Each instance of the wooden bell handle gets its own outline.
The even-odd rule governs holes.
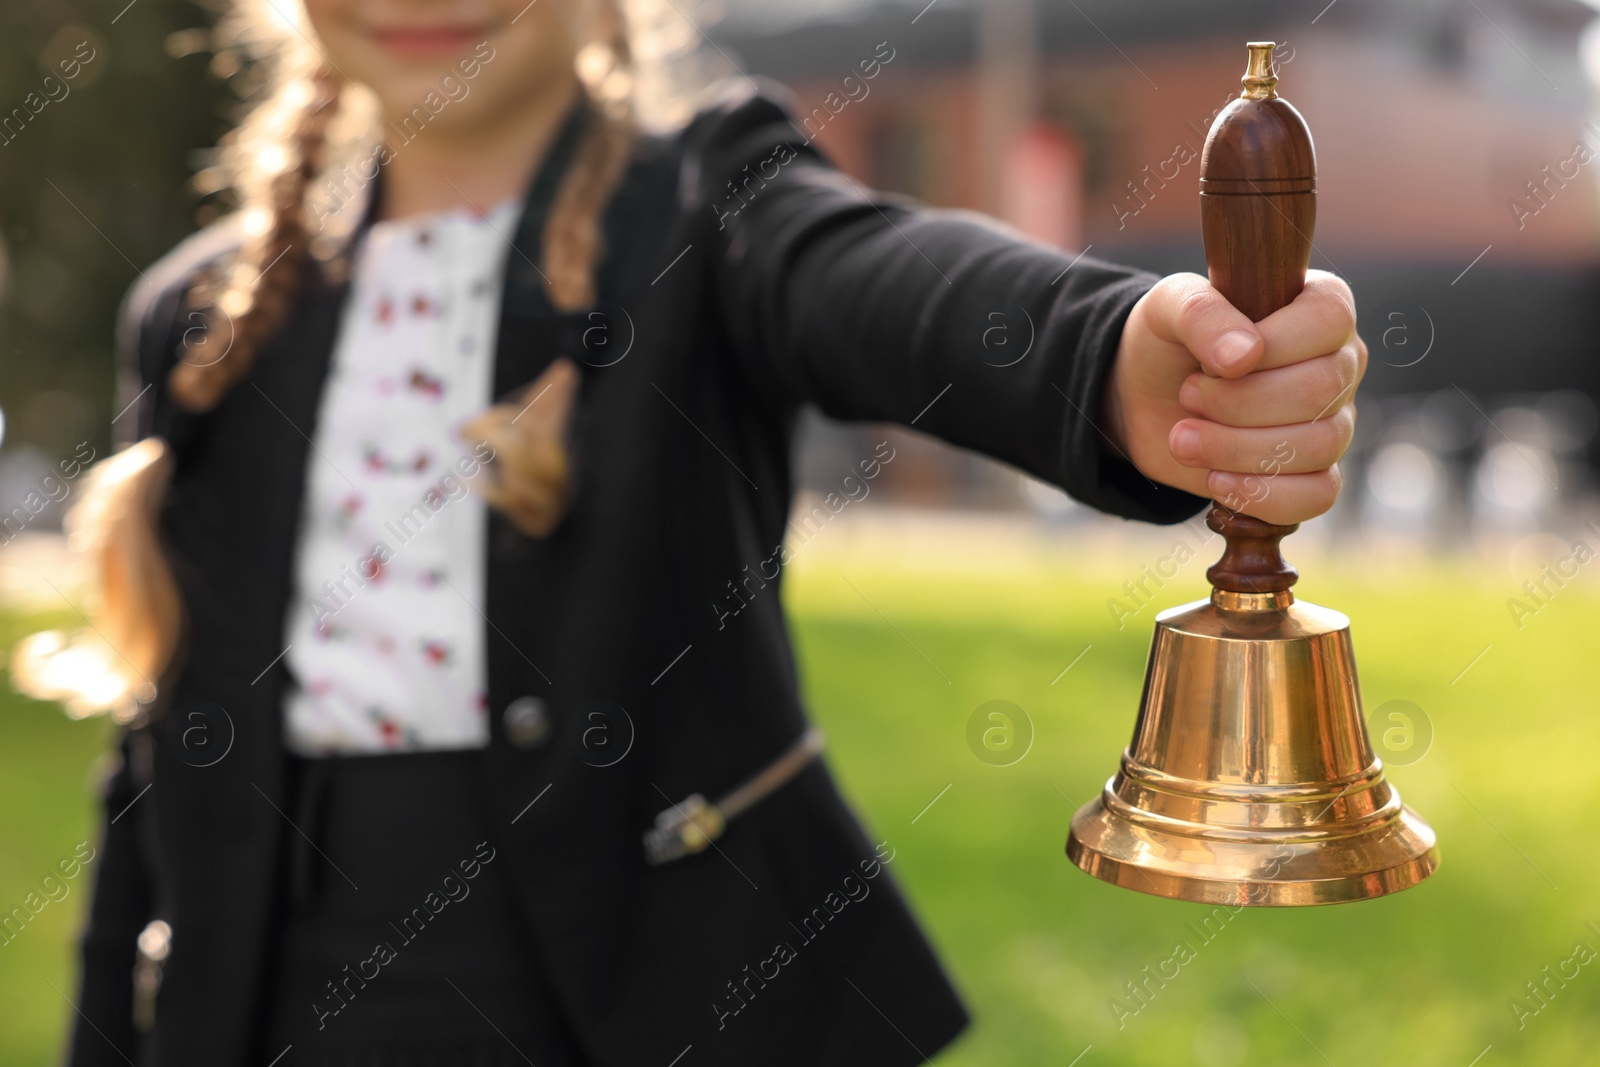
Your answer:
[[[1201,161],[1201,215],[1209,281],[1236,307],[1256,323],[1293,301],[1303,288],[1311,254],[1316,211],[1314,146],[1307,125],[1296,109],[1278,95],[1273,42],[1251,42],[1242,94],[1219,114],[1208,135]],[[1289,589],[1298,575],[1282,558],[1278,542],[1299,527],[1265,523],[1219,501],[1207,523],[1228,540],[1223,558],[1206,573],[1215,588],[1242,593],[1263,593]],[[1258,479],[1269,493],[1275,467],[1266,466]]]

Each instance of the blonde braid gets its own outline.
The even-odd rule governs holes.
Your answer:
[[[255,211],[266,214],[266,224],[259,236],[250,235],[213,300],[204,287],[198,295],[207,302],[205,338],[223,341],[221,354],[206,350],[204,359],[183,358],[172,368],[167,385],[176,403],[189,411],[209,411],[248,371],[260,349],[280,326],[298,289],[312,236],[306,220],[308,191],[322,163],[329,125],[338,110],[343,81],[331,67],[321,66],[304,82],[291,84],[281,95],[288,101],[310,94],[290,140],[291,150],[279,170],[267,180],[261,192],[265,203],[245,212],[248,226]]]
[[[627,20],[618,0],[607,0],[613,32],[607,41],[580,55],[579,66],[594,114],[551,206],[543,234],[543,256],[551,303],[560,311],[575,311],[592,305],[596,299],[595,271],[603,254],[601,224],[604,210],[626,167],[638,129],[633,103],[634,63]]]

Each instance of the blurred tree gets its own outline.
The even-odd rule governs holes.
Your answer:
[[[208,70],[207,31],[215,17],[189,0],[6,0],[0,13],[0,408],[6,415],[6,445],[31,442],[53,453],[67,453],[78,440],[106,446],[114,404],[112,354],[117,306],[142,270],[195,228],[198,202],[191,176],[227,125],[237,97]]]

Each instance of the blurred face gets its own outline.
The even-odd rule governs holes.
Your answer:
[[[502,121],[509,111],[569,85],[575,79],[574,62],[578,51],[595,37],[598,0],[398,0],[302,0],[322,53],[347,77],[375,91],[387,120],[394,121],[422,107],[443,128],[462,130]]]

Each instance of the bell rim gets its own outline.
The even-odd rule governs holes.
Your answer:
[[[1376,853],[1382,860],[1360,869],[1325,878],[1227,877],[1209,876],[1173,857],[1186,838],[1191,845],[1196,836],[1133,826],[1106,808],[1100,796],[1076,812],[1065,848],[1068,857],[1080,870],[1110,884],[1167,899],[1222,906],[1292,907],[1348,903],[1391,895],[1416,886],[1436,872],[1440,861],[1436,836],[1432,828],[1404,804],[1393,819],[1366,834],[1325,843],[1322,848],[1348,850],[1361,836],[1381,843]],[[1283,835],[1264,833],[1258,841],[1212,841],[1227,847],[1235,858],[1255,854],[1262,869],[1269,869],[1285,842]],[[1098,821],[1109,824],[1108,835],[1123,844],[1163,845],[1167,848],[1141,848],[1138,864],[1110,854],[1112,850],[1088,844],[1084,830]]]

